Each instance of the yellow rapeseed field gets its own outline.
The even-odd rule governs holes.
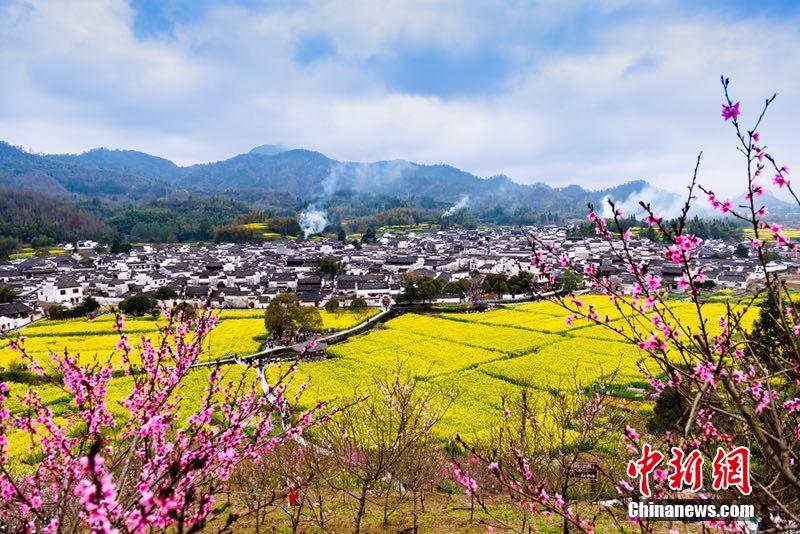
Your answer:
[[[566,312],[554,302],[541,302],[506,307],[484,313],[406,314],[327,350],[328,360],[299,363],[295,378],[296,384],[309,382],[302,403],[306,407],[320,400],[346,399],[358,392],[364,394],[376,380],[391,374],[398,366],[436,387],[455,392],[456,401],[438,429],[442,435],[480,433],[501,419],[503,402],[527,386],[539,397],[536,402],[544,402],[553,390],[593,385],[615,371],[614,394],[636,397],[646,382],[636,367],[644,356],[634,345],[623,343],[615,333],[586,321],[577,321],[570,328],[565,321]],[[69,349],[85,360],[111,357],[117,338],[111,330],[111,316],[93,320],[43,321],[24,330],[29,352],[46,362],[48,352]],[[209,337],[205,359],[216,359],[229,354],[245,354],[257,351],[265,338],[262,310],[222,310],[219,324]],[[325,328],[346,329],[363,321],[378,310],[361,315],[321,312]],[[611,302],[600,296],[584,296],[581,300],[592,305],[615,326],[630,331]],[[158,321],[148,318],[129,320],[127,329],[133,342],[156,333]],[[207,370],[193,371],[184,387],[186,399],[198,398],[207,384]],[[695,308],[689,302],[675,302],[669,309],[695,331],[700,326]],[[708,332],[719,332],[718,317],[726,312],[725,303],[710,303],[702,306]],[[68,400],[58,389],[44,388],[45,403],[65,407]],[[9,349],[6,342],[0,342],[0,366],[7,367],[20,357]],[[228,367],[232,378],[242,379],[243,367]],[[112,394],[122,398],[126,390],[123,379]],[[647,329],[650,317],[643,317],[639,327]],[[269,369],[273,378],[287,367]],[[756,315],[754,309],[745,317],[748,325]],[[28,386],[12,385],[12,392],[18,392]]]

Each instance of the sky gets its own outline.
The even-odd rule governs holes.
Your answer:
[[[595,189],[641,178],[667,190],[681,191],[689,178],[696,154],[705,151],[700,181],[725,193],[743,189],[741,162],[730,127],[720,116],[720,74],[730,77],[745,120],[753,120],[769,94],[780,93],[760,132],[769,151],[791,167],[800,157],[800,75],[800,1],[753,1],[501,0],[343,0],[317,1],[193,0],[0,0],[0,139],[39,153],[75,153],[98,147],[134,149],[165,157],[183,165],[227,158],[265,143],[316,150],[338,160],[365,161],[404,159],[426,164],[447,163],[482,176],[504,174],[521,183],[576,184]]]

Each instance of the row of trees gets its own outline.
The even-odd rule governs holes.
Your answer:
[[[733,221],[722,218],[702,218],[695,216],[684,221],[686,231],[702,239],[738,240],[742,238],[744,226],[741,221]],[[638,235],[656,242],[663,242],[662,235],[652,226],[634,216],[628,216],[619,220],[619,228],[623,233],[629,229],[638,229]],[[590,222],[583,221],[569,228],[567,234],[572,236],[591,237],[596,237],[595,226]],[[678,224],[678,220],[674,219],[663,222],[666,227],[671,227]],[[607,219],[607,224],[611,223],[611,219]]]
[[[483,290],[488,293],[498,296],[506,294],[516,295],[530,292],[533,288],[533,277],[531,273],[524,271],[520,271],[519,273],[509,276],[504,273],[491,273],[486,275],[483,281]]]
[[[90,296],[84,299],[81,303],[71,308],[58,304],[51,305],[46,309],[47,317],[54,320],[84,317],[97,312],[101,307],[97,300]]]
[[[474,272],[469,277],[451,281],[445,281],[439,278],[435,279],[428,277],[408,277],[405,288],[397,297],[397,302],[410,304],[429,303],[433,301],[438,294],[469,297],[475,300],[480,293],[493,295],[497,297],[508,294],[515,295],[530,293],[533,289],[533,274],[521,270],[519,273],[509,276],[504,273],[491,273],[484,275]]]

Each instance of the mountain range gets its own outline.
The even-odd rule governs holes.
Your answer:
[[[624,198],[646,187],[646,181],[635,181],[599,191],[590,191],[576,185],[556,188],[540,183],[527,185],[518,183],[503,175],[482,178],[448,165],[423,165],[401,160],[366,163],[339,162],[318,152],[301,149],[287,149],[278,145],[264,145],[226,160],[182,167],[166,159],[133,150],[94,149],[80,154],[34,154],[0,141],[0,186],[31,191],[57,198],[100,198],[116,201],[135,201],[162,198],[178,191],[191,191],[228,195],[244,190],[294,197],[301,203],[332,196],[336,191],[350,191],[403,198],[429,199],[437,203],[451,204],[468,195],[473,206],[501,204],[511,207],[523,206],[534,211],[563,211],[577,203],[580,209],[589,201],[597,201],[607,195]]]
[[[482,178],[449,165],[424,165],[402,160],[363,163],[338,161],[318,152],[266,144],[226,160],[182,167],[167,159],[132,150],[95,149],[79,154],[33,154],[0,140],[0,189],[26,192],[24,205],[31,206],[37,194],[48,198],[52,210],[83,222],[83,227],[102,229],[110,222],[112,231],[133,232],[133,228],[150,228],[141,238],[151,234],[177,210],[192,211],[192,218],[204,210],[218,212],[202,221],[202,231],[188,222],[160,235],[159,239],[180,239],[179,235],[203,238],[211,225],[217,225],[255,208],[279,215],[297,215],[310,209],[332,214],[331,226],[393,210],[415,210],[410,217],[439,217],[447,208],[468,211],[480,220],[505,224],[582,216],[589,202],[599,205],[609,196],[631,206],[640,197],[652,200],[665,213],[680,202],[678,196],[638,180],[601,190],[589,190],[579,186],[553,187],[543,183],[521,184],[504,175]],[[773,197],[768,200],[773,213],[789,206]],[[124,224],[113,224],[120,219],[120,205],[125,207],[127,215]],[[362,220],[358,227],[387,220],[383,219]],[[27,219],[45,215],[27,210]],[[14,217],[5,212],[0,217],[10,222]],[[6,202],[0,208],[8,211],[10,203]],[[545,213],[548,219],[534,218]]]

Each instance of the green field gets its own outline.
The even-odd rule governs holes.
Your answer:
[[[349,398],[359,389],[362,393],[377,379],[390,374],[401,364],[406,371],[436,386],[457,392],[456,402],[438,429],[442,435],[478,433],[501,420],[503,396],[510,398],[524,386],[530,388],[545,400],[555,389],[574,389],[576,378],[584,386],[594,385],[602,376],[617,371],[613,392],[636,399],[635,389],[648,386],[636,367],[643,356],[635,346],[622,342],[608,329],[585,322],[567,327],[563,309],[550,301],[503,308],[484,313],[442,313],[434,315],[407,314],[394,319],[369,332],[328,348],[328,360],[298,364],[297,384],[307,381],[310,385],[301,402],[307,406],[317,401]],[[85,360],[111,355],[117,338],[111,331],[111,316],[92,321],[73,320],[38,323],[24,330],[30,352],[45,361],[49,350],[60,351],[67,347]],[[215,359],[230,353],[246,354],[257,351],[265,334],[260,312],[247,310],[222,311],[220,324],[209,338],[206,359]],[[329,314],[322,312],[326,327],[342,329],[355,325],[366,317],[347,313]],[[132,319],[126,324],[132,340],[154,334],[156,321],[149,319]],[[585,297],[586,301],[617,325],[618,311],[603,297]],[[704,306],[709,329],[716,330],[718,317],[726,311],[723,303],[711,303]],[[691,322],[694,312],[690,303],[677,302],[670,308],[682,320]],[[186,389],[206,387],[207,369],[193,372]],[[19,356],[0,343],[0,365],[6,367]],[[54,393],[52,402],[61,403],[67,401]],[[241,368],[229,369],[233,376],[241,376]]]

